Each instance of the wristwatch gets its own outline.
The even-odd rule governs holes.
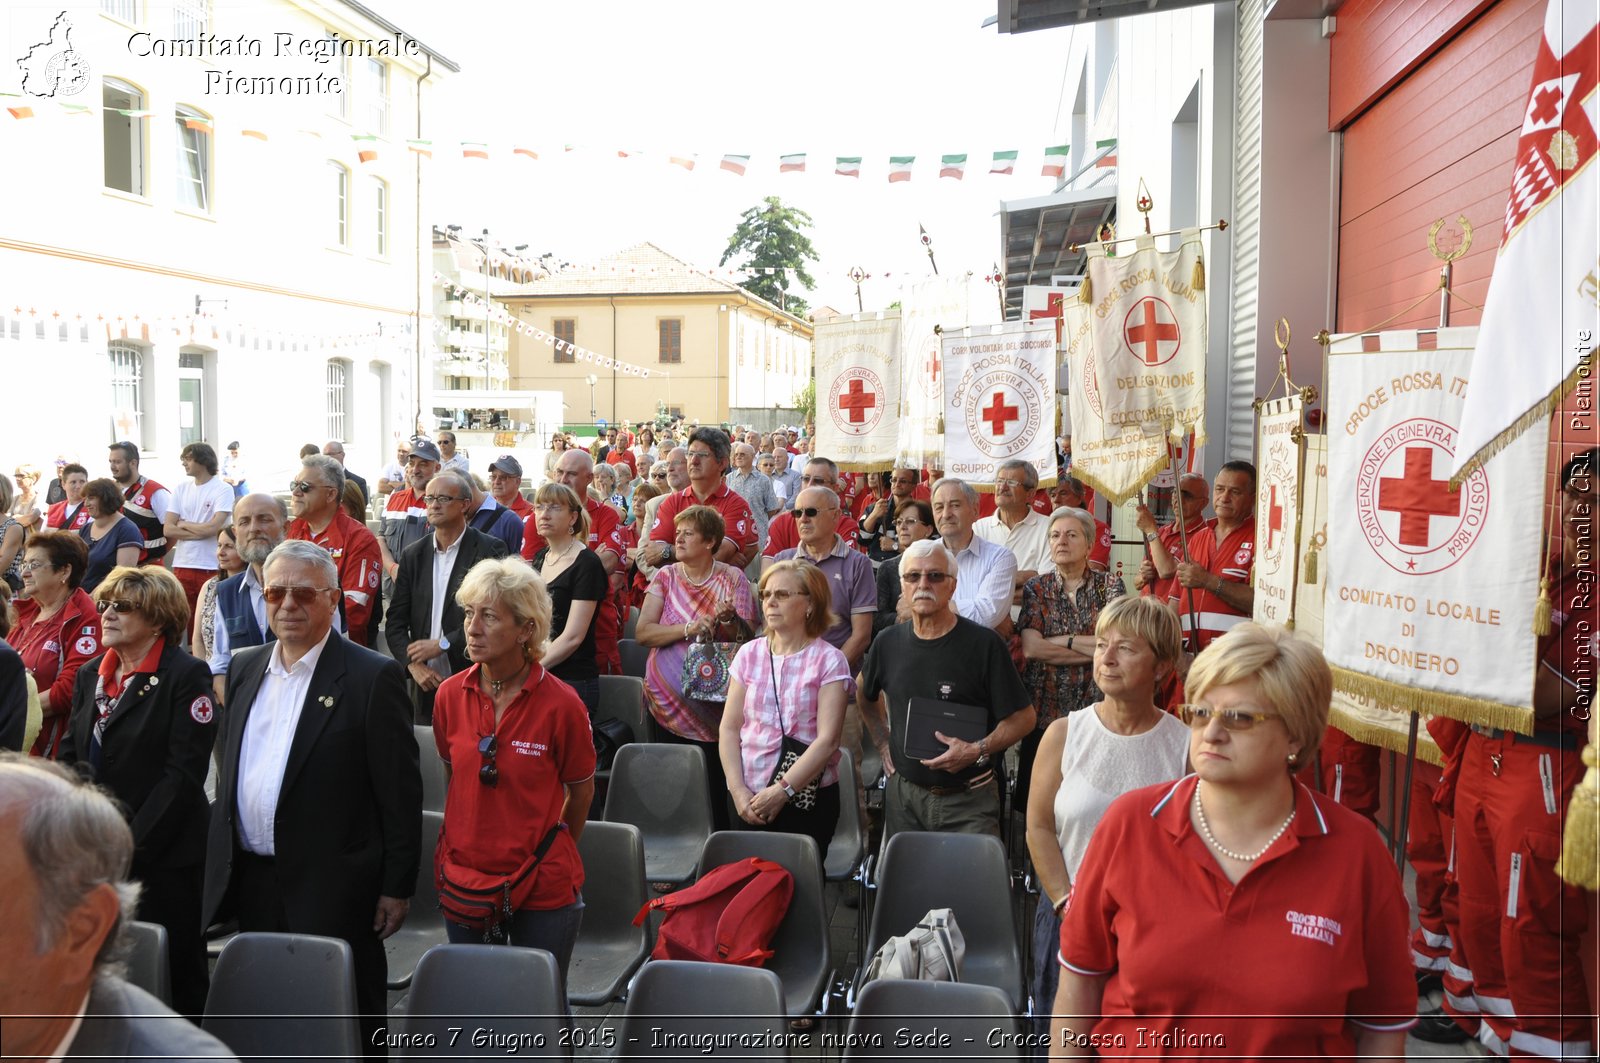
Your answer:
[[[990,757],[987,751],[987,737],[980,739],[978,744],[979,754],[973,765],[982,768],[989,763]]]
[[[674,546],[670,543],[663,543],[664,550],[663,559],[665,561],[671,561],[674,556]]]
[[[1154,532],[1146,532],[1143,537],[1145,542],[1148,543],[1154,542],[1158,538],[1158,534]]]
[[[790,800],[794,800],[798,797],[798,793],[788,781],[786,777],[780,777],[778,783]]]
[[[446,652],[450,649],[451,645],[449,641],[445,635],[441,634],[438,640],[439,646],[441,650]]]

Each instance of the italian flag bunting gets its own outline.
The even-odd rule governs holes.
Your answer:
[[[1044,164],[1041,171],[1042,176],[1058,178],[1063,176],[1070,150],[1070,145],[1048,146],[1044,152]]]
[[[365,145],[358,149],[358,158],[361,163],[369,163],[377,159],[378,153],[375,143],[378,139],[376,135],[368,134],[363,135],[353,134],[351,139],[359,144]]]
[[[263,131],[251,129],[244,129],[240,131],[242,136],[253,138],[264,142],[269,139],[267,134]]]
[[[432,140],[408,139],[407,142],[408,150],[417,154],[432,159]]]
[[[724,154],[720,164],[720,168],[741,176],[745,174],[750,157],[749,155]]]
[[[673,165],[679,166],[686,170],[691,171],[694,169],[695,165],[696,156],[692,155],[682,156],[675,156],[669,156],[669,163]]]
[[[836,157],[836,167],[834,171],[836,175],[859,178],[862,157]]]
[[[993,152],[990,173],[1010,175],[1014,173],[1014,168],[1019,152],[1015,150]]]
[[[887,180],[892,183],[910,181],[915,156],[896,156],[889,159],[890,172]]]
[[[539,154],[534,150],[524,147],[513,147],[513,155],[520,155],[534,161],[539,160]]]
[[[24,106],[20,107],[12,107],[6,108],[12,117],[19,120],[34,117],[34,113],[31,107]]]
[[[949,177],[959,180],[963,179],[968,156],[964,154],[948,154],[941,156],[941,166],[938,177],[942,178]]]
[[[485,160],[489,159],[488,144],[480,142],[461,142],[463,158],[476,158]]]
[[[1117,166],[1117,139],[1113,138],[1096,142],[1096,149],[1107,151],[1096,162],[1096,166],[1100,168],[1109,168]]]
[[[780,160],[779,172],[804,172],[806,167],[806,157],[805,153],[781,155]]]
[[[91,113],[91,109],[88,105],[58,101],[59,106],[70,115],[76,115],[81,114],[86,115]]]

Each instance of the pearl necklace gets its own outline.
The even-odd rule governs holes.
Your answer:
[[[1291,809],[1289,815],[1277,830],[1259,850],[1252,854],[1239,853],[1223,847],[1214,836],[1205,815],[1198,787],[1195,791],[1193,802],[1194,813],[1204,839],[1213,849],[1222,855],[1238,861],[1249,863],[1257,860],[1284,834],[1295,818],[1295,810]]]

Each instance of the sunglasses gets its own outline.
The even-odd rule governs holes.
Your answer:
[[[327,594],[330,589],[297,586],[289,587],[274,585],[263,587],[263,597],[267,603],[275,606],[281,604],[286,597],[291,598],[298,606],[309,606],[320,595]]]
[[[481,739],[478,746],[478,750],[482,761],[478,775],[481,784],[491,787],[496,786],[498,779],[498,772],[496,764],[497,744],[496,736],[492,734]]]
[[[804,507],[791,510],[792,517],[796,520],[804,518],[814,518],[824,513],[832,511],[814,507]]]
[[[925,583],[935,586],[942,584],[953,577],[948,572],[934,571],[916,571],[902,571],[901,576],[902,581],[914,585]]]
[[[295,494],[299,494],[306,493],[316,488],[331,487],[331,485],[315,484],[304,481],[292,481],[289,485],[291,492]]]
[[[1193,729],[1204,729],[1214,717],[1229,732],[1245,731],[1266,720],[1278,717],[1279,714],[1254,712],[1235,710],[1219,710],[1203,704],[1186,704],[1179,707],[1179,717]]]
[[[782,603],[794,597],[810,597],[806,592],[776,589],[760,592],[759,597],[762,602],[771,601]]]
[[[133,612],[138,608],[136,604],[128,600],[118,599],[120,600],[102,600],[95,603],[96,612],[103,615],[109,608],[122,615]]]
[[[651,473],[651,479],[664,480],[668,478],[668,474],[664,472],[657,473]]]

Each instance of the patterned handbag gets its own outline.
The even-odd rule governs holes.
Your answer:
[[[684,697],[697,701],[723,703],[727,697],[732,659],[739,646],[735,643],[717,643],[703,637],[690,645],[683,664],[681,679]]]
[[[776,675],[774,657],[768,643],[769,667],[772,673],[774,695],[777,705],[781,738],[778,764],[769,783],[782,786],[788,772],[810,748],[808,744],[788,732],[783,722],[781,695]],[[810,812],[815,808],[820,779],[820,775],[803,787],[797,789],[791,803],[800,810]]]

